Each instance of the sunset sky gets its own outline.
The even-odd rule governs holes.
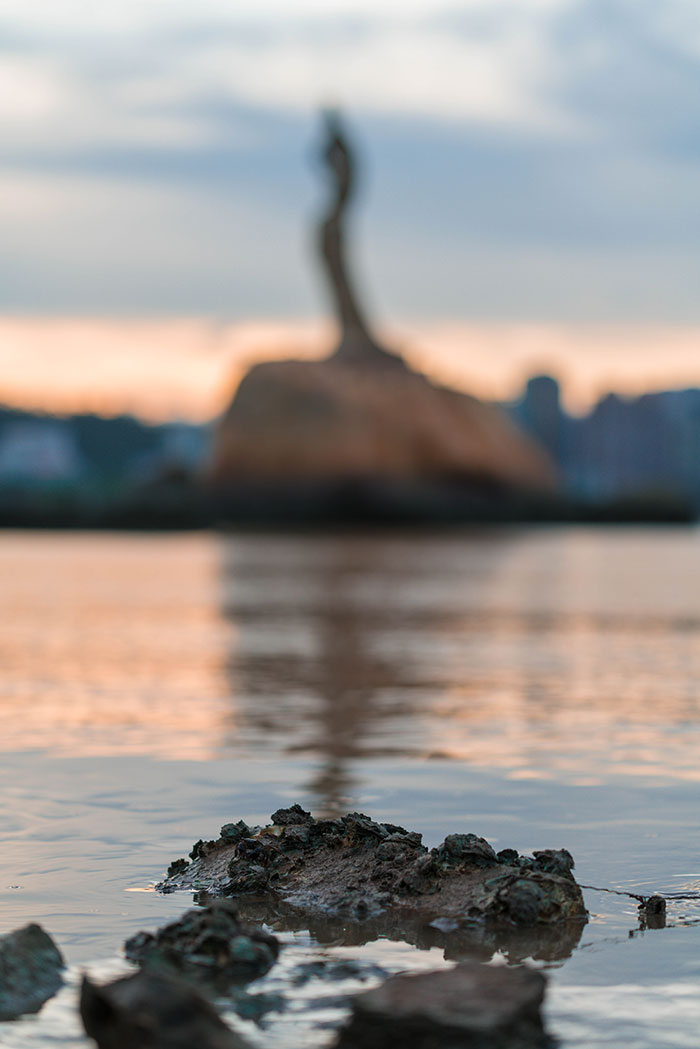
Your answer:
[[[91,6],[69,0],[4,0],[0,19],[0,400],[65,411],[76,407],[204,418],[217,411],[248,361],[278,354],[320,354],[332,345],[323,287],[311,253],[312,223],[323,203],[322,174],[315,159],[319,105],[340,104],[365,163],[353,234],[353,260],[380,330],[424,369],[487,396],[512,396],[528,373],[546,369],[561,375],[570,406],[580,409],[609,387],[625,392],[700,383],[700,6],[693,0],[241,0],[99,0]]]

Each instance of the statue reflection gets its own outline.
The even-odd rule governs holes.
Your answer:
[[[244,552],[233,542],[224,551],[224,614],[235,627],[236,639],[229,651],[227,671],[231,688],[236,697],[239,730],[255,743],[278,744],[288,754],[316,756],[319,767],[306,788],[317,800],[315,810],[327,814],[339,814],[353,804],[357,781],[351,768],[356,759],[410,753],[410,744],[401,741],[401,726],[415,712],[412,698],[423,684],[408,668],[403,673],[399,655],[376,643],[379,633],[388,629],[399,612],[389,601],[384,609],[380,588],[392,585],[391,574],[381,570],[387,542],[336,538],[315,543],[313,556],[308,555],[309,545],[292,541],[264,540]]]

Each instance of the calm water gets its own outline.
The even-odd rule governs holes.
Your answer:
[[[0,700],[2,712],[0,783],[0,928],[4,931],[37,919],[56,937],[70,965],[70,985],[35,1018],[0,1025],[0,1043],[7,1047],[86,1046],[74,1017],[75,981],[82,968],[104,977],[124,970],[120,945],[137,928],[153,928],[183,911],[189,900],[148,891],[171,860],[230,820],[264,821],[278,805],[298,800],[318,813],[354,808],[421,831],[428,846],[454,831],[476,831],[501,848],[569,847],[582,883],[641,892],[694,893],[700,889],[700,533],[693,530],[567,530],[440,536],[334,538],[0,534]],[[589,890],[586,895],[591,918],[578,943],[560,945],[556,961],[535,961],[550,970],[549,1025],[565,1046],[697,1046],[700,1026],[700,904],[691,898],[670,904],[668,928],[642,931],[632,899]],[[387,941],[329,948],[299,929],[285,932],[284,961],[263,986],[283,987],[290,967],[329,951],[374,960],[389,970],[445,965],[441,947],[421,950]],[[322,1024],[341,1015],[327,987],[313,985],[289,1012],[271,1017],[267,1030],[242,1027],[261,1046],[325,1045],[331,1036]]]

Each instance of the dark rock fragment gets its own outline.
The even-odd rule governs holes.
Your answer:
[[[215,840],[204,841],[200,838],[193,846],[193,847],[189,854],[190,858],[194,860],[205,856],[215,848],[217,844]]]
[[[81,990],[80,1012],[85,1030],[101,1049],[212,1049],[246,1049],[247,1043],[223,1022],[211,1004],[181,979],[162,973],[141,972],[135,975],[122,978],[104,986],[97,986],[84,976]]]
[[[179,919],[159,929],[155,934],[140,932],[125,942],[126,957],[147,970],[176,972],[219,986],[245,983],[257,978],[267,972],[278,956],[279,944],[275,937],[259,929],[250,930],[239,920],[234,904],[224,900],[218,900],[206,907],[188,911]]]
[[[222,826],[220,832],[221,839],[230,842],[234,844],[242,839],[250,836],[252,832],[250,827],[241,819],[236,823],[229,823]]]
[[[548,1043],[540,1011],[544,995],[545,980],[541,973],[523,967],[515,969],[481,965],[477,963],[463,963],[450,970],[390,977],[383,985],[354,998],[352,1017],[336,1041],[336,1049],[440,1049],[543,1049]]]
[[[33,923],[0,937],[0,1020],[11,1020],[25,1013],[37,1012],[45,1002],[59,990],[63,982],[62,973],[64,962],[60,952],[51,937],[37,924]]]
[[[309,827],[300,825],[301,826],[289,826],[285,827],[285,831],[280,844],[282,849],[289,851],[297,849],[303,850],[311,843],[311,832]]]
[[[572,870],[575,865],[574,860],[568,850],[564,849],[555,850],[549,849],[532,852],[536,867],[540,870],[551,873],[574,880]]]
[[[498,852],[496,857],[499,863],[510,866],[517,866],[519,862],[520,858],[517,850],[511,848],[507,848]]]
[[[465,864],[470,864],[480,867],[494,866],[498,861],[494,849],[486,840],[473,834],[453,834],[447,836],[442,844],[438,847],[437,854],[440,861],[446,864],[455,866]]]
[[[185,858],[180,858],[171,862],[166,873],[170,876],[177,874],[185,870],[189,864]]]
[[[297,802],[293,805],[286,809],[281,808],[272,814],[271,819],[273,824],[279,826],[310,824],[314,822],[312,815],[301,807]]]
[[[658,929],[666,927],[666,901],[661,895],[652,895],[639,904],[639,910],[640,924],[643,929]]]

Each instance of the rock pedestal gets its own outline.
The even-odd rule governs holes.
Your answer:
[[[554,473],[546,456],[495,407],[465,394],[435,386],[424,376],[411,370],[397,358],[361,363],[338,357],[316,362],[282,361],[259,364],[247,373],[215,431],[209,471],[210,480],[221,486],[254,480],[277,484],[293,481],[390,480],[418,483],[428,481],[484,483],[544,492],[554,489]]]

